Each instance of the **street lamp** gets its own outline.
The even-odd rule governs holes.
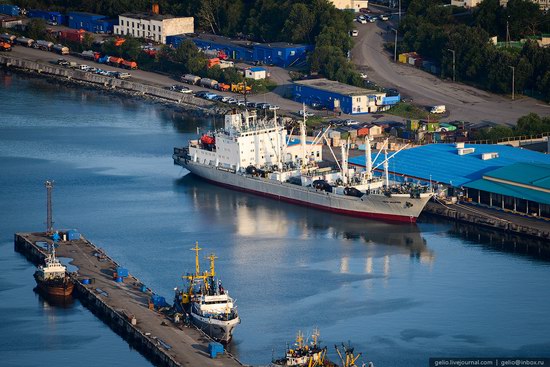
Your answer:
[[[394,28],[392,28],[392,32],[393,30],[395,33],[394,51],[394,62],[397,62],[397,46],[398,30]]]
[[[453,58],[453,82],[456,82],[455,61],[456,61],[455,56],[455,50],[450,49],[446,49],[450,52],[452,52]]]
[[[515,98],[515,67],[511,67],[513,66],[509,67],[512,69],[512,100],[516,99]]]

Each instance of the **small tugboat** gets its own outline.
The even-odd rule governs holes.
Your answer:
[[[220,280],[216,277],[214,261],[217,257],[213,254],[209,255],[210,265],[210,271],[200,272],[199,255],[200,248],[197,241],[196,246],[190,250],[195,251],[196,268],[195,274],[188,274],[182,277],[187,280],[186,286],[183,290],[175,289],[174,307],[176,311],[187,315],[188,319],[198,328],[214,339],[223,343],[229,343],[232,338],[233,329],[240,323],[240,319],[238,315],[236,306],[229,294],[223,287]]]
[[[73,293],[74,284],[66,272],[66,267],[62,265],[55,255],[55,243],[51,245],[51,249],[45,260],[45,265],[40,265],[34,273],[34,277],[40,290],[52,296],[65,297],[69,296]]]
[[[325,358],[327,351],[327,347],[321,348],[318,344],[318,339],[320,335],[319,331],[316,328],[312,334],[312,341],[309,343],[304,343],[304,338],[302,333],[300,330],[297,334],[296,340],[293,348],[287,348],[284,358],[273,360],[270,366],[273,367],[283,366],[290,367],[335,367],[334,364]]]

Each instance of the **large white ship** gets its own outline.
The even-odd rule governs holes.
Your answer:
[[[319,167],[322,160],[322,140],[326,138],[326,131],[317,135],[312,141],[306,141],[305,120],[300,122],[300,139],[291,139],[285,128],[277,122],[276,115],[271,118],[258,118],[255,111],[232,111],[225,116],[224,128],[209,132],[196,140],[190,140],[186,148],[174,148],[173,163],[185,167],[192,173],[208,181],[237,190],[249,192],[279,200],[353,216],[411,222],[415,221],[433,194],[429,187],[410,184],[390,184],[388,172],[388,158],[386,149],[380,163],[376,161],[381,152],[373,160],[371,156],[371,142],[366,138],[366,169],[361,171],[349,167],[347,160],[349,144],[343,143],[341,149],[341,162],[335,159],[337,167]],[[376,177],[373,170],[384,166],[384,177]]]

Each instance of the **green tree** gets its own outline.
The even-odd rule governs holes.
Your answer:
[[[85,50],[90,50],[94,41],[94,36],[88,32],[84,34],[83,38],[82,45]]]
[[[31,19],[27,25],[27,33],[28,37],[36,40],[43,39],[45,34],[46,28],[46,22],[42,19],[34,18],[36,19]]]
[[[287,36],[290,41],[298,43],[304,42],[307,43],[312,43],[311,34],[315,23],[314,14],[304,3],[297,3],[292,6],[289,17],[286,20],[284,26],[283,31]]]

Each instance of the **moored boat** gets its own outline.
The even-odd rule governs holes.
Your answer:
[[[349,167],[347,157],[350,144],[344,143],[341,147],[342,162],[335,159],[337,167],[328,167],[322,163],[322,140],[328,131],[321,133],[312,141],[306,141],[305,120],[300,123],[300,139],[287,137],[287,129],[279,124],[277,118],[259,118],[254,111],[233,112],[226,114],[224,128],[204,134],[198,139],[189,141],[187,148],[174,148],[173,163],[185,167],[192,173],[210,182],[236,190],[244,191],[279,200],[352,216],[398,221],[415,222],[428,201],[433,195],[431,188],[425,185],[389,183],[388,162],[395,154],[389,157],[385,148],[381,161],[377,162],[381,152],[372,160],[370,139],[366,139],[366,167],[364,171]],[[374,170],[384,167],[384,176],[377,176]]]
[[[234,300],[230,297],[228,291],[224,289],[220,280],[217,278],[215,270],[215,262],[216,256],[212,254],[208,256],[210,263],[210,270],[201,273],[199,261],[199,252],[198,241],[192,250],[196,252],[195,259],[195,273],[182,276],[188,281],[183,290],[176,288],[175,292],[174,307],[177,311],[186,314],[190,321],[198,328],[215,340],[225,343],[229,343],[232,338],[234,328],[240,323],[240,320]]]
[[[51,244],[51,248],[45,260],[45,264],[38,267],[34,274],[34,277],[40,290],[50,295],[62,297],[66,297],[71,295],[74,288],[74,284],[70,277],[67,274],[66,267],[62,265],[55,255],[55,244]]]

